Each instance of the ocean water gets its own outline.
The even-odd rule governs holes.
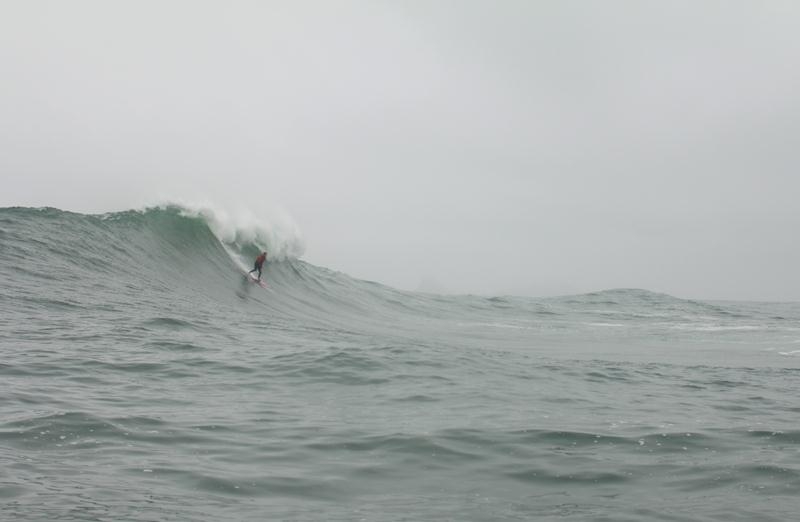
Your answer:
[[[292,258],[293,242],[271,231],[222,228],[212,215],[170,207],[93,216],[46,209],[0,209],[0,520],[185,521],[252,520],[595,520],[618,521],[665,520],[796,521],[800,504],[800,305],[789,303],[703,302],[641,290],[618,289],[558,298],[443,296],[399,291]],[[241,273],[262,245],[277,253],[265,267],[266,290],[246,281]]]

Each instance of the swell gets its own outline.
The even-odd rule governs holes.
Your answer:
[[[300,251],[297,237],[269,224],[238,228],[218,214],[172,206],[88,216],[56,209],[0,208],[3,238],[0,280],[19,303],[77,314],[83,309],[123,310],[132,306],[148,310],[151,328],[184,328],[194,323],[203,309],[235,317],[256,307],[267,312],[274,323],[301,321],[305,326],[363,333],[373,330],[388,331],[405,338],[434,337],[442,332],[478,340],[501,334],[516,337],[553,336],[565,329],[583,329],[591,337],[651,334],[635,330],[641,325],[648,329],[657,324],[670,335],[717,335],[721,332],[742,336],[774,326],[786,329],[799,315],[796,307],[750,307],[733,303],[709,303],[678,298],[641,289],[615,289],[574,296],[540,299],[505,296],[445,296],[401,291],[377,283],[353,279],[345,274],[296,259],[292,254]],[[263,248],[271,252],[263,274],[270,288],[265,292],[243,280],[242,273],[248,269],[255,254]]]

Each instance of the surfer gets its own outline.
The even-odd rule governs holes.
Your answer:
[[[255,260],[254,269],[249,272],[248,271],[248,275],[256,271],[258,272],[258,281],[261,281],[262,269],[263,264],[265,261],[267,256],[267,252],[263,251]]]

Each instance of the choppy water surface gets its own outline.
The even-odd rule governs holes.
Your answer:
[[[221,244],[204,219],[171,208],[91,217],[48,209],[2,209],[0,217],[0,516],[4,520],[674,520],[791,520],[797,517],[800,494],[800,306],[796,304],[696,302],[641,290],[616,290],[553,299],[448,297],[401,292],[288,258],[267,265],[268,291],[242,280],[240,268],[258,249],[245,241]]]

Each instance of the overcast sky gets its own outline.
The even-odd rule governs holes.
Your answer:
[[[402,288],[461,292],[553,295],[623,287],[645,288],[684,297],[731,299],[800,300],[800,1],[531,1],[127,1],[1,1],[0,6],[0,206],[51,206],[85,212],[124,210],[166,197],[208,201],[227,209],[285,209],[304,232],[307,261]]]

